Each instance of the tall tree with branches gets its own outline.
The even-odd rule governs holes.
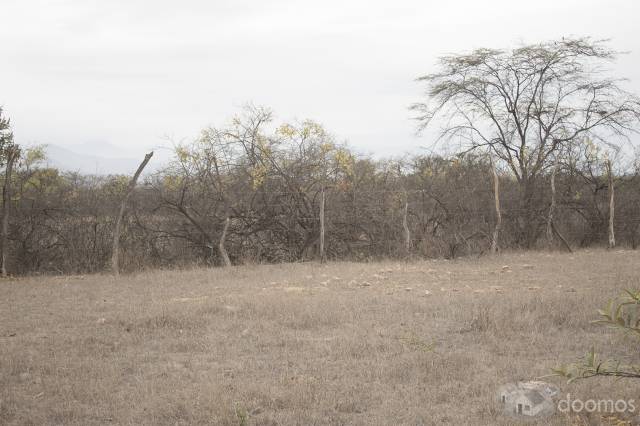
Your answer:
[[[14,141],[10,121],[7,117],[4,117],[2,108],[0,108],[0,166],[5,166],[4,175],[4,180],[2,190],[2,207],[0,229],[0,273],[3,277],[7,277],[6,258],[7,260],[9,224],[11,202],[12,176],[13,168],[14,164],[20,155],[20,148]]]
[[[581,140],[587,136],[600,142],[625,139],[640,120],[640,98],[622,89],[619,79],[608,77],[602,65],[615,59],[619,53],[609,48],[606,41],[583,38],[564,39],[521,46],[510,50],[478,49],[470,53],[444,56],[440,58],[438,70],[417,79],[427,84],[426,101],[412,106],[413,110],[418,112],[421,129],[433,123],[438,116],[445,120],[440,138],[450,142],[461,141],[463,151],[487,149],[508,166],[519,183],[521,195],[519,210],[521,242],[530,247],[537,239],[540,212],[535,211],[536,181],[552,163],[553,155],[569,142]]]

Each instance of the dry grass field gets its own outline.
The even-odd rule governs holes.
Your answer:
[[[300,264],[147,272],[115,279],[109,276],[34,277],[0,281],[0,425],[91,425],[100,424],[145,425],[397,425],[511,425],[515,420],[503,416],[494,397],[497,388],[506,382],[549,375],[551,367],[580,358],[591,347],[624,360],[637,359],[637,342],[626,342],[628,350],[616,349],[624,337],[589,321],[596,319],[596,310],[623,289],[640,286],[640,252],[595,250],[569,254],[536,252],[451,261]],[[568,385],[562,378],[546,378],[577,398],[640,399],[640,382],[597,378]],[[545,424],[598,424],[600,417],[580,418],[557,415]]]

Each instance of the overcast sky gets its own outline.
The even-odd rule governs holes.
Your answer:
[[[312,117],[341,139],[346,140],[361,152],[388,155],[418,150],[429,143],[429,136],[417,137],[408,105],[419,100],[422,88],[413,79],[432,70],[438,55],[481,47],[508,47],[522,41],[533,42],[561,37],[590,35],[596,38],[612,38],[612,47],[630,52],[614,65],[616,75],[630,78],[629,88],[640,94],[640,32],[637,28],[640,11],[639,1],[539,0],[535,2],[508,1],[344,0],[303,1],[299,0],[173,0],[1,0],[0,13],[0,103],[11,118],[18,143],[51,143],[74,149],[109,154],[115,146],[122,156],[140,155],[144,150],[166,144],[164,136],[190,140],[208,124],[222,124],[246,102],[272,107],[279,122]]]

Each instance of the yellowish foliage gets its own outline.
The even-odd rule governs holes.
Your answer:
[[[183,179],[181,176],[173,175],[165,175],[163,178],[163,186],[167,189],[171,191],[173,191],[177,190],[181,187]]]
[[[189,158],[191,154],[188,149],[184,146],[180,145],[175,147],[175,152],[176,156],[180,162],[186,162]]]
[[[252,186],[254,190],[260,187],[264,182],[266,178],[268,170],[265,166],[258,164],[253,167],[250,171],[251,180]]]
[[[276,131],[276,133],[282,136],[289,138],[293,138],[297,135],[297,131],[294,127],[289,124],[285,123],[280,126]]]
[[[114,177],[109,183],[108,188],[109,192],[113,194],[119,194],[124,192],[129,182],[129,178],[123,175],[119,175]]]
[[[41,169],[38,169],[33,172],[25,184],[26,187],[32,187],[40,191],[47,193],[51,193],[63,184],[63,178],[61,178],[57,169],[49,168],[45,168]]]
[[[335,152],[334,156],[338,169],[344,172],[348,176],[353,176],[354,161],[353,156],[347,149],[343,148],[338,148]]]
[[[38,146],[34,147],[31,147],[27,149],[23,157],[25,165],[28,167],[43,161],[46,159],[45,149],[44,146]]]

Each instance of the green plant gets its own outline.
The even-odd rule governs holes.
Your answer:
[[[433,352],[436,346],[436,341],[428,343],[419,337],[413,334],[409,335],[411,336],[403,337],[396,338],[413,350],[425,352]]]
[[[567,378],[569,382],[576,380],[599,376],[608,376],[624,378],[640,378],[640,364],[623,364],[619,361],[607,359],[602,361],[592,348],[580,362],[561,366],[553,370],[555,374]],[[610,300],[606,308],[598,311],[600,318],[592,323],[605,325],[640,338],[640,291],[625,290],[625,293],[616,299]]]
[[[235,410],[236,416],[238,420],[238,426],[246,426],[248,425],[249,415],[246,409],[239,405],[236,405]]]

